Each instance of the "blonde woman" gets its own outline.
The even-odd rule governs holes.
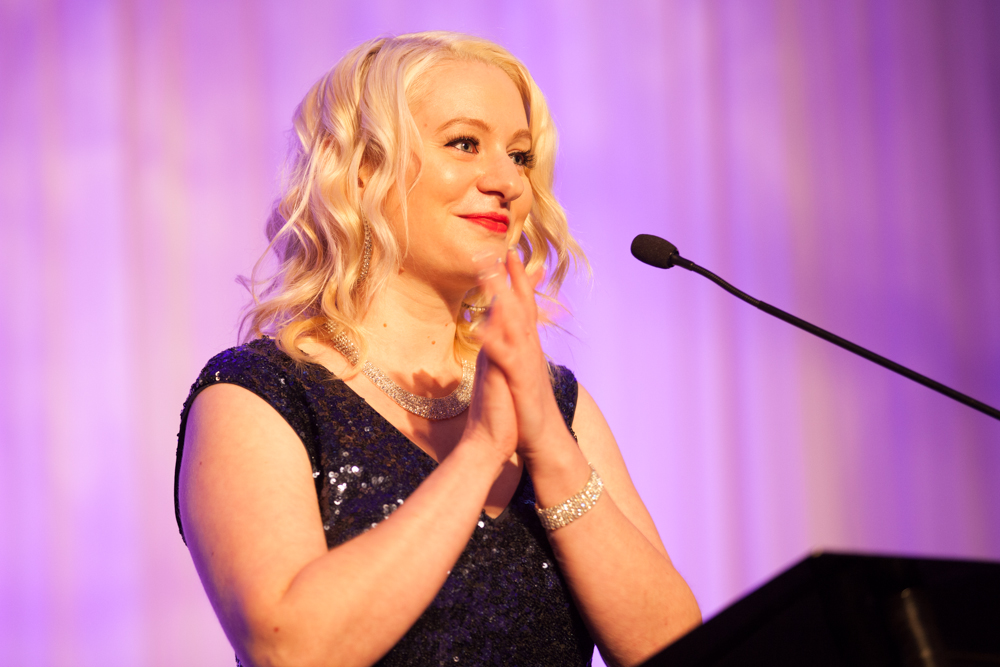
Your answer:
[[[267,229],[281,266],[267,281],[252,280],[255,298],[246,320],[249,341],[212,359],[195,384],[183,412],[177,471],[178,522],[213,606],[243,665],[587,665],[596,642],[608,664],[635,665],[701,621],[695,599],[675,569],[632,483],[611,432],[592,398],[566,369],[547,365],[539,340],[537,296],[554,298],[574,256],[583,259],[552,192],[555,134],[544,99],[523,65],[495,43],[452,33],[424,33],[371,41],[356,48],[312,88],[294,117],[297,136],[286,187]]]

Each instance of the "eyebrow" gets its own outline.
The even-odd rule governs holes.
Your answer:
[[[444,123],[437,129],[437,134],[457,125],[470,125],[479,129],[484,132],[490,132],[494,130],[492,126],[480,119],[471,117],[461,116],[449,120]],[[522,139],[526,139],[530,142],[532,137],[529,129],[521,129],[514,134],[512,141],[516,141]]]

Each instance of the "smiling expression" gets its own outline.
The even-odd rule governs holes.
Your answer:
[[[531,136],[522,99],[513,81],[500,68],[477,62],[448,62],[429,71],[422,82],[427,92],[411,111],[420,134],[422,169],[408,196],[409,244],[402,270],[434,282],[448,280],[463,291],[475,286],[475,270],[471,258],[486,251],[502,252],[519,237],[534,200],[527,173],[532,165]],[[389,214],[394,224],[401,226],[400,216]]]

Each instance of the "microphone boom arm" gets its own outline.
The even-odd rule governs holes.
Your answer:
[[[914,381],[1000,421],[1000,410],[901,365],[769,304],[754,298],[738,289],[710,271],[676,254],[672,254],[670,258],[672,264],[702,275],[740,299],[773,316]]]

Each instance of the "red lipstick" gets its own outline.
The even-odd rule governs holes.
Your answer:
[[[484,227],[492,232],[501,233],[506,233],[509,223],[509,219],[506,215],[497,213],[476,213],[472,214],[459,216],[465,219]]]

